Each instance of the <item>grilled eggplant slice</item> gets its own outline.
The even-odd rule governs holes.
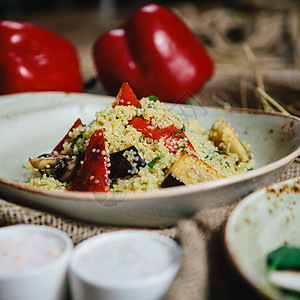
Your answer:
[[[219,118],[212,126],[209,136],[210,139],[214,144],[217,147],[226,154],[233,153],[237,154],[240,162],[247,162],[251,159],[251,155],[250,151],[246,148],[240,140],[238,136],[230,126],[225,122],[223,118]]]
[[[195,154],[189,153],[185,151],[182,151],[180,158],[174,163],[170,169],[161,185],[163,188],[167,187],[192,184],[224,178],[224,176],[219,173],[208,164],[204,161],[198,158]]]
[[[185,183],[184,183],[171,172],[170,171],[164,180],[161,185],[162,188],[172,187],[176,186],[185,185]]]
[[[109,176],[110,180],[113,180],[117,178],[123,178],[127,176],[131,176],[138,172],[141,168],[145,167],[147,164],[141,154],[134,145],[130,147],[125,149],[121,151],[111,154],[110,155],[110,162],[111,166],[109,168],[110,173]]]

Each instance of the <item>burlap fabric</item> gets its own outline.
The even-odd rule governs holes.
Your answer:
[[[234,73],[220,74],[216,75],[205,87],[199,95],[195,96],[195,100],[203,106],[208,106],[213,105],[263,109],[264,105],[263,101],[265,100],[261,93],[259,93],[258,87],[262,87],[266,93],[264,94],[270,97],[292,114],[295,115],[300,116],[300,101],[299,97],[300,93],[300,70],[278,70],[276,71],[265,71],[259,72],[245,71],[238,74]],[[274,108],[271,103],[269,107]]]
[[[161,229],[138,229],[142,230],[151,230],[178,240],[183,248],[183,262],[177,276],[165,298],[168,300],[201,299],[259,299],[259,295],[254,292],[234,269],[227,256],[223,241],[224,226],[228,217],[236,204],[222,207],[216,209],[199,211],[192,219],[179,221],[176,227]],[[0,226],[19,224],[26,224],[47,225],[64,231],[71,237],[75,245],[89,237],[107,232],[131,228],[108,226],[79,221],[42,210],[21,206],[0,198]],[[241,80],[245,79],[245,74],[234,75],[217,77],[213,79],[196,99],[201,104],[214,105],[216,97],[233,106],[241,106]],[[266,86],[272,97],[277,96],[282,102],[297,101],[300,94],[300,88],[298,84],[300,77],[300,71],[288,71],[282,78],[279,73],[265,73],[262,78],[266,80]],[[288,170],[283,174],[279,180],[300,176],[300,162],[294,162]],[[259,97],[250,86],[247,101],[250,107],[260,107]],[[248,72],[247,77],[252,86],[256,86],[256,77]]]

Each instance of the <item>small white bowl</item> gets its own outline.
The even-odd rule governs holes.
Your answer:
[[[267,271],[267,255],[271,252],[287,243],[291,246],[300,247],[300,237],[299,233],[300,223],[300,178],[293,178],[266,187],[248,196],[239,203],[229,218],[225,228],[225,242],[231,259],[236,268],[249,283],[262,294],[269,299],[281,300],[286,298],[275,285],[271,284]]]
[[[71,259],[70,266],[70,283],[72,299],[77,300],[82,299],[121,300],[150,300],[159,299],[166,293],[176,274],[179,268],[181,260],[181,248],[176,242],[171,239],[161,235],[144,231],[125,230],[100,235],[90,238],[76,246]]]
[[[18,300],[22,299],[39,300],[52,300],[65,299],[67,295],[67,273],[69,260],[71,256],[73,245],[72,241],[65,233],[47,226],[31,225],[14,225],[0,228],[0,299]]]

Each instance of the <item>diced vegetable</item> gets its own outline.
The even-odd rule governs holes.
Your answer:
[[[139,101],[131,88],[127,82],[124,82],[121,87],[119,91],[115,101],[112,105],[114,107],[119,105],[126,106],[132,105],[137,107],[141,108],[141,105]]]
[[[78,191],[109,192],[109,181],[107,161],[107,157],[105,147],[105,142],[103,134],[103,128],[94,132],[90,139],[85,155],[83,163],[78,172],[76,176],[75,176],[69,189],[71,191]]]
[[[219,173],[204,161],[200,159],[195,155],[187,152],[183,150],[180,157],[172,166],[166,176],[166,177],[161,186],[164,187],[170,187],[176,185],[188,184],[192,184],[202,182],[224,178],[224,176]]]
[[[141,117],[135,117],[128,123],[133,127],[144,134],[145,136],[150,138],[156,141],[163,139],[164,144],[172,153],[176,153],[178,149],[179,145],[179,141],[184,140],[187,148],[192,151],[196,151],[193,146],[187,138],[184,132],[186,128],[183,126],[180,130],[173,124],[165,128],[160,128],[156,125],[155,127],[151,125],[151,121],[146,120]]]
[[[52,153],[57,153],[57,154],[61,152],[63,149],[63,145],[65,141],[69,138],[69,133],[73,131],[76,128],[81,125],[82,125],[82,122],[80,118],[78,118],[72,126],[64,137],[57,145],[53,150]]]
[[[171,172],[170,172],[164,180],[161,185],[162,188],[172,187],[176,186],[185,185],[185,183],[184,183],[179,179]]]
[[[111,154],[110,155],[110,162],[111,166],[109,168],[110,173],[109,176],[110,180],[113,180],[117,178],[123,178],[127,176],[133,176],[136,170],[136,172],[147,165],[144,159],[141,154],[134,145],[130,147],[125,149],[121,151]],[[130,160],[129,158],[130,155]]]
[[[214,145],[224,152],[228,154],[233,153],[237,154],[240,162],[248,162],[251,158],[251,154],[246,148],[240,140],[238,136],[230,126],[225,122],[223,118],[220,118],[213,124],[209,136],[210,140],[214,143]]]

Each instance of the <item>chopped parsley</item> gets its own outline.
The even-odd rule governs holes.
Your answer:
[[[159,99],[155,96],[152,95],[147,98],[151,101],[156,101]]]
[[[186,149],[188,147],[184,145],[183,146],[179,146],[178,145],[177,150],[182,149]]]
[[[177,136],[181,133],[186,131],[184,123],[182,127],[173,137],[173,138]],[[179,136],[179,137],[183,138],[180,136]]]
[[[160,160],[163,156],[162,155],[160,156],[155,157],[152,161],[148,163],[148,167],[151,168],[153,168],[156,162]]]
[[[74,138],[72,142],[71,147],[75,147],[74,146],[80,138],[83,138],[83,134],[82,133],[80,134]]]
[[[109,188],[112,189],[113,189],[113,185],[115,184],[115,180],[111,180],[109,184]]]

